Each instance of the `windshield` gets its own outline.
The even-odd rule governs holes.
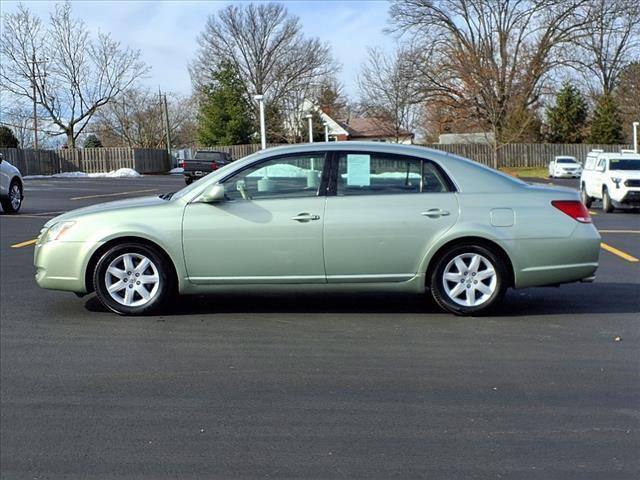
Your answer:
[[[569,158],[560,158],[555,161],[558,163],[571,164],[575,164],[577,163],[575,159]]]
[[[196,190],[200,189],[205,182],[204,179],[209,178],[209,174],[195,181],[189,185],[176,192],[172,194],[171,199],[177,199],[182,197]],[[227,172],[227,170],[233,169],[236,162],[254,157],[260,155],[265,152],[259,151],[255,153],[238,160],[229,163],[220,168],[213,173],[216,175]]]
[[[635,159],[610,159],[609,164],[609,170],[640,170],[640,158]]]

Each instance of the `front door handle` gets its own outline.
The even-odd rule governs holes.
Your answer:
[[[434,208],[435,209],[430,209],[424,212],[421,212],[421,215],[431,218],[437,218],[442,216],[446,216],[450,215],[450,212],[446,210]]]
[[[301,213],[291,218],[291,219],[299,222],[304,223],[311,221],[315,221],[320,219],[319,215],[312,214],[305,212]]]

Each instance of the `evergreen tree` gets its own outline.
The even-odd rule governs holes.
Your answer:
[[[0,148],[18,148],[19,142],[11,129],[5,126],[0,126]]]
[[[199,110],[198,141],[204,146],[229,145],[250,143],[251,135],[254,130],[250,106],[246,100],[244,88],[236,68],[228,62],[221,65],[220,69],[213,74],[214,82],[206,90],[205,97],[201,103]]]
[[[99,139],[95,134],[89,134],[86,138],[83,144],[83,148],[102,148],[103,146],[102,142]]]
[[[553,143],[581,143],[584,138],[583,131],[587,120],[588,110],[586,102],[580,91],[569,82],[565,82],[557,93],[554,105],[547,107],[546,112],[547,140]]]
[[[616,102],[610,94],[604,94],[599,97],[593,116],[591,128],[590,142],[596,144],[621,144],[624,140],[623,129]]]

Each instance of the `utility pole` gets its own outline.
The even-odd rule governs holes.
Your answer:
[[[38,64],[46,64],[47,59],[37,61],[35,52],[34,50],[30,64],[31,64],[31,82],[32,86],[33,108],[33,115],[34,149],[38,150],[38,128],[37,109],[36,88],[36,69]],[[44,74],[45,78],[46,78],[46,73]]]
[[[162,94],[159,86],[160,105],[162,109],[164,121],[165,134],[166,138],[166,145],[168,154],[171,155],[171,143],[170,132],[167,103],[166,94]]]

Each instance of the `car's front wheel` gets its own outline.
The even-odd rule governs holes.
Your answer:
[[[508,285],[508,275],[503,260],[493,251],[483,246],[470,244],[463,244],[451,247],[439,256],[433,269],[430,280],[430,286],[433,297],[437,304],[442,308],[457,315],[474,315],[486,313],[498,304],[502,299]]]
[[[3,210],[7,213],[13,214],[19,212],[22,202],[23,198],[23,194],[21,186],[19,182],[13,179],[10,184],[7,198],[0,200]]]
[[[605,213],[610,213],[614,211],[614,206],[611,199],[607,189],[605,188],[603,189],[602,200],[602,207]]]
[[[587,193],[585,184],[583,183],[581,186],[580,194],[582,203],[588,208],[590,208],[592,204],[593,200]]]
[[[95,290],[100,301],[107,309],[122,315],[142,315],[160,309],[170,297],[173,291],[173,279],[167,262],[155,249],[143,244],[127,243],[115,246],[106,252],[99,260],[94,271],[93,281]]]

